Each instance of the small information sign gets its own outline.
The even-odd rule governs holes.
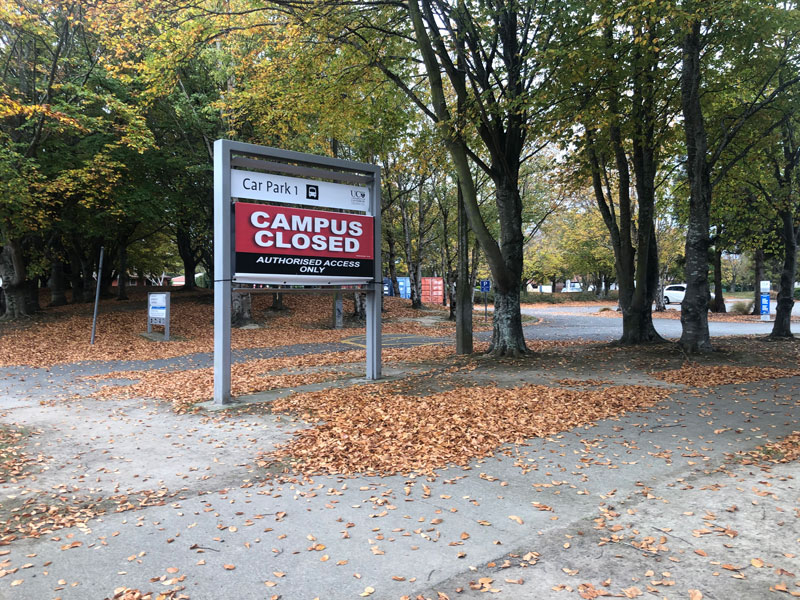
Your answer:
[[[164,326],[164,340],[169,341],[170,301],[170,293],[166,292],[148,293],[148,311],[147,332],[152,334],[152,325]]]
[[[480,289],[483,294],[484,304],[484,321],[488,320],[488,308],[487,293],[491,291],[491,281],[487,279],[482,279],[484,280],[480,280]]]
[[[769,280],[760,281],[760,312],[762,321],[770,321],[770,293],[771,284]]]

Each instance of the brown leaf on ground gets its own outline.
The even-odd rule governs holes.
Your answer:
[[[777,441],[760,446],[750,451],[744,452],[737,452],[735,458],[742,461],[745,464],[774,464],[791,462],[800,459],[800,431],[795,431],[790,434]]]
[[[658,379],[671,383],[687,385],[695,387],[713,387],[723,385],[745,383],[778,378],[800,376],[800,369],[782,369],[773,367],[725,366],[712,366],[689,364],[685,364],[678,369],[657,372],[652,375]]]
[[[646,408],[667,397],[668,391],[660,388],[637,386],[620,386],[597,390],[581,391],[532,385],[509,389],[494,387],[459,388],[427,396],[410,396],[394,393],[382,385],[366,385],[357,387],[329,389],[276,399],[272,406],[273,411],[299,414],[305,419],[319,422],[316,426],[300,431],[297,437],[277,450],[261,457],[261,464],[289,458],[303,473],[390,473],[425,472],[450,464],[465,464],[475,458],[489,455],[499,446],[535,437],[542,437],[629,411]]]
[[[172,357],[213,350],[213,297],[210,289],[187,292],[171,290],[170,325],[170,343],[155,343],[140,335],[146,331],[147,292],[160,290],[149,286],[145,289],[128,290],[131,300],[120,302],[115,299],[101,300],[95,345],[88,344],[92,323],[92,306],[80,303],[51,308],[27,325],[10,324],[2,329],[3,343],[0,347],[0,366],[16,365],[45,366],[61,363],[96,360],[147,360]],[[331,329],[330,324],[330,296],[326,294],[288,294],[284,296],[285,311],[270,311],[271,294],[252,294],[252,309],[255,320],[265,325],[257,329],[232,329],[231,348],[273,347],[293,344],[299,341],[336,342],[360,332],[364,328]],[[427,306],[424,311],[411,310],[409,300],[387,296],[384,300],[383,329],[384,333],[403,333],[433,337],[444,337],[454,334],[455,323],[447,320],[447,308],[435,305]],[[435,326],[424,326],[420,321],[422,316],[434,319]],[[352,299],[345,298],[345,312],[351,311]]]

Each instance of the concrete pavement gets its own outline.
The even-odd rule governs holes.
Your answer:
[[[0,371],[2,423],[21,425],[33,432],[26,451],[38,458],[29,477],[0,483],[0,511],[8,529],[43,509],[74,516],[75,525],[32,537],[4,538],[0,547],[0,598],[18,600],[107,598],[122,586],[202,600],[237,598],[319,599],[429,597],[568,598],[591,597],[591,588],[629,597],[679,598],[696,589],[706,598],[768,599],[797,591],[800,494],[796,462],[765,471],[729,461],[725,453],[748,449],[800,429],[800,377],[698,391],[675,386],[672,398],[653,409],[498,450],[493,457],[438,471],[437,476],[319,477],[307,482],[273,481],[255,459],[304,424],[256,407],[246,412],[175,415],[167,404],[148,399],[109,401],[85,397],[98,384],[79,380],[80,374],[132,367],[97,363],[40,370],[6,368]],[[575,316],[544,315],[545,323],[528,328],[539,336],[567,336],[565,321],[580,325]],[[559,374],[549,365],[537,370],[511,371],[508,379],[551,383]],[[615,318],[591,318],[581,335],[614,336]],[[645,373],[621,370],[614,377],[665,386]],[[481,364],[476,376],[497,379],[498,369]],[[580,371],[583,379],[606,379],[609,373]],[[206,358],[196,356],[173,365],[202,365]],[[784,585],[788,592],[769,590]]]

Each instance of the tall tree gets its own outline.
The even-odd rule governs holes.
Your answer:
[[[713,350],[709,335],[707,315],[709,292],[708,282],[709,218],[714,187],[727,175],[731,168],[748,155],[756,143],[748,144],[734,152],[727,152],[742,131],[755,116],[760,116],[800,82],[797,74],[783,80],[784,65],[797,64],[800,46],[797,5],[793,2],[775,2],[768,0],[752,0],[740,3],[687,1],[682,6],[678,21],[682,35],[681,98],[687,156],[686,169],[689,185],[689,218],[685,252],[687,289],[682,306],[681,320],[683,329],[680,344],[686,352],[709,352]],[[764,135],[779,128],[783,119],[777,114],[764,125]],[[792,40],[788,45],[776,44],[776,40]],[[707,89],[714,89],[714,94],[706,94]]]
[[[569,54],[574,57],[572,67],[559,74],[556,92],[569,95],[559,111],[563,143],[576,151],[576,159],[585,165],[590,176],[597,206],[608,231],[614,251],[624,329],[619,343],[634,344],[662,341],[652,323],[652,307],[659,291],[659,259],[655,226],[657,191],[668,170],[676,114],[674,64],[678,60],[669,19],[669,3],[635,0],[620,2],[601,0],[585,5],[593,15],[592,24]],[[581,127],[572,126],[576,114]]]
[[[115,204],[112,192],[125,168],[119,156],[132,149],[135,153],[149,146],[152,141],[137,106],[126,90],[114,84],[99,65],[105,50],[84,24],[86,6],[79,2],[20,2],[0,4],[0,61],[3,65],[0,84],[0,137],[4,151],[1,155],[4,193],[0,199],[0,240],[3,246],[2,274],[8,285],[6,319],[27,314],[31,286],[28,278],[35,259],[46,247],[52,260],[64,260],[64,224],[72,230],[84,256],[92,241],[108,235],[112,240],[115,232],[98,228],[88,231],[93,223],[79,220],[66,223],[65,218],[74,208],[76,213],[103,203],[109,206]],[[79,269],[92,273],[90,260]],[[73,271],[80,267],[70,264]]]

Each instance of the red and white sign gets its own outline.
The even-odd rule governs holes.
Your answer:
[[[235,204],[235,280],[240,282],[293,284],[360,283],[373,279],[374,247],[373,218],[362,215],[239,202]]]

